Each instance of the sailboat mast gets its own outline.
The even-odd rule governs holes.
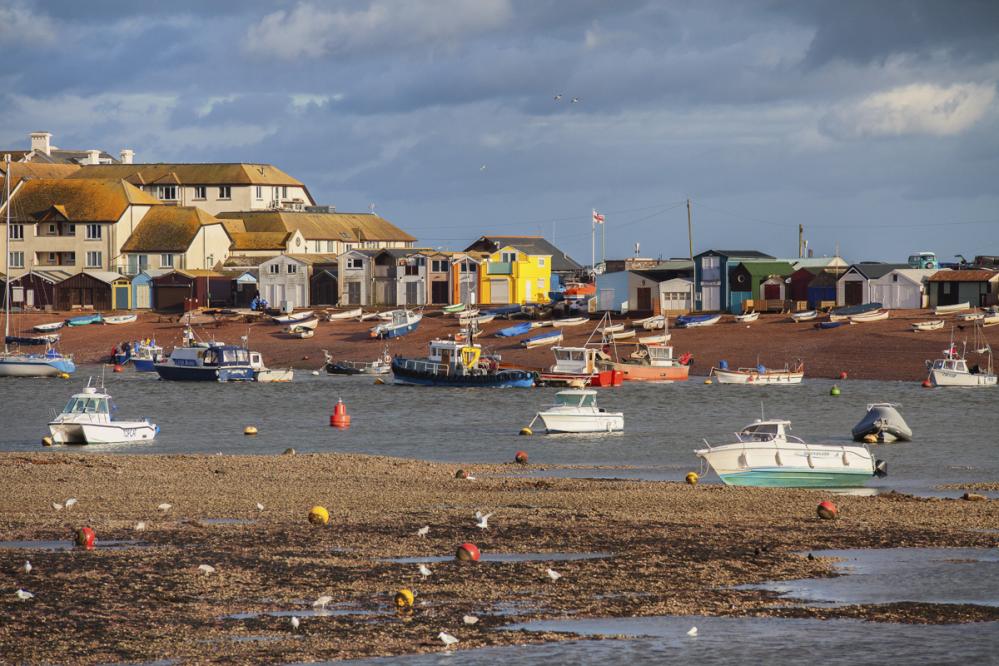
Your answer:
[[[9,247],[11,232],[10,191],[11,171],[10,173],[11,158],[10,154],[5,154],[4,160],[5,164],[5,215],[6,222],[5,227],[5,240],[4,255],[5,259],[4,264],[6,273],[4,281],[4,312],[5,316],[4,337],[4,353],[9,352],[7,341],[9,334],[10,296],[10,256]]]

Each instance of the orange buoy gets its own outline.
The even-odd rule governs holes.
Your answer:
[[[347,414],[345,406],[341,399],[339,399],[330,418],[330,425],[339,428],[349,428],[350,426],[351,417]]]
[[[923,380],[922,385],[924,388],[931,388],[934,386],[929,378],[927,378]]]
[[[845,371],[841,371],[841,372],[839,376],[840,380],[846,380],[848,377],[848,373]]]
[[[521,464],[528,464],[528,453],[522,450],[520,450],[515,453],[515,457],[514,459],[516,463]]]
[[[120,364],[115,364],[113,368],[113,373],[122,373],[124,370],[123,366]]]
[[[456,552],[456,558],[460,561],[479,561],[481,555],[477,545],[470,543],[463,543],[458,548]]]
[[[75,538],[75,544],[88,550],[94,549],[96,540],[96,535],[93,529],[89,527],[84,527],[79,529]]]
[[[827,500],[819,503],[817,507],[817,514],[821,519],[830,520],[837,518],[838,514],[838,508],[831,502]]]

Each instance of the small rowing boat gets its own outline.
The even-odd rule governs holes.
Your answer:
[[[93,314],[83,315],[71,318],[66,321],[66,325],[73,327],[82,326],[91,324],[100,323],[102,318],[98,312]]]
[[[571,317],[562,319],[552,320],[551,325],[556,328],[578,326],[590,321],[585,317]]]
[[[442,307],[442,312],[445,314],[456,314],[466,309],[466,304],[462,303],[456,303],[458,304],[449,305]]]
[[[970,309],[970,302],[965,302],[948,305],[939,305],[935,308],[934,313],[937,316],[956,313],[961,311]]]
[[[638,338],[638,342],[645,344],[652,344],[665,345],[671,340],[671,333],[664,332],[659,334],[650,336],[643,336]]]
[[[494,334],[498,337],[516,337],[528,333],[532,328],[532,324],[529,322],[523,322],[502,329]]]
[[[677,326],[681,328],[700,327],[710,326],[716,324],[721,318],[721,314],[706,314],[704,315],[683,315],[677,318],[675,322]]]
[[[738,323],[748,323],[757,321],[759,318],[759,312],[752,311],[741,315],[735,315],[734,319]]]
[[[601,334],[606,336],[610,334],[620,332],[624,330],[624,324],[611,324],[597,329]]]
[[[817,310],[809,310],[791,314],[791,318],[794,322],[798,322],[807,321],[815,319],[818,315]]]
[[[841,307],[830,311],[829,322],[848,321],[851,317],[877,311],[882,309],[882,304],[877,302],[858,305]]]
[[[36,325],[32,328],[36,331],[46,333],[51,332],[62,328],[65,324],[64,320],[59,322],[55,322],[44,324]]]
[[[617,341],[618,340],[623,340],[632,338],[636,336],[636,332],[633,328],[632,330],[612,332],[603,336],[606,338]]]
[[[137,322],[137,314],[128,314],[126,315],[105,316],[102,320],[104,324],[115,325],[119,325]]]
[[[328,312],[325,318],[329,321],[343,320],[356,318],[362,316],[362,310],[359,306],[358,308],[337,312]]]
[[[916,322],[911,325],[914,331],[930,331],[942,329],[945,322],[942,320],[930,320],[928,321]]]
[[[49,334],[37,336],[5,336],[6,344],[15,344],[29,346],[51,345],[57,343],[60,339],[60,334]]]
[[[563,332],[559,329],[544,332],[526,339],[521,342],[522,346],[526,348],[531,348],[546,345],[556,344],[563,340]]]
[[[279,324],[292,324],[307,320],[313,317],[313,311],[305,311],[303,312],[277,316],[272,317],[273,322]]]
[[[885,320],[889,318],[890,314],[889,310],[879,310],[850,316],[849,322],[853,324],[860,323],[864,323]]]

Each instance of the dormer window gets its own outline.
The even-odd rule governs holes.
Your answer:
[[[501,255],[501,261],[504,263],[515,263],[517,259],[517,252],[503,252]]]
[[[177,194],[177,185],[160,185],[157,189],[157,197],[163,201],[175,201],[178,199]]]

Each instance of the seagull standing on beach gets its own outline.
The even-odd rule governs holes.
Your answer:
[[[448,633],[442,631],[438,634],[438,638],[443,642],[446,649],[450,649],[451,646],[459,642],[459,640],[454,636]]]
[[[64,506],[68,509],[76,505],[78,500],[75,498],[69,498],[64,501]]]
[[[418,529],[416,532],[417,535],[425,538],[429,532],[430,529],[429,524]]]
[[[159,511],[164,512],[169,511],[172,507],[172,505],[168,503],[162,503],[157,507]]]
[[[290,620],[290,622],[294,631],[298,630],[300,625],[300,621],[298,617],[294,616],[292,616]]]
[[[22,589],[18,589],[16,593],[17,598],[23,601],[28,600],[34,598],[35,595]]]
[[[313,602],[313,607],[325,611],[327,606],[334,599],[328,595],[323,595]]]
[[[469,625],[473,625],[479,622],[479,617],[472,615],[464,615],[463,620],[464,624]]]
[[[265,508],[263,504],[258,502],[257,504],[256,502],[256,507],[258,511],[262,512],[264,509]]]
[[[53,503],[51,504],[52,508],[56,511],[59,511],[63,509],[63,505],[59,503]]]
[[[424,564],[421,563],[419,566],[419,572],[424,579],[430,576],[432,573],[431,569]]]
[[[476,526],[481,529],[488,529],[488,520],[494,513],[482,514],[481,511],[476,511],[475,517],[477,520]]]
[[[203,571],[205,575],[209,575],[215,573],[216,569],[212,566],[207,564],[202,564],[198,566],[199,571]]]
[[[547,568],[546,572],[547,574],[553,582],[559,580],[563,575],[550,568]]]
[[[146,529],[146,524],[144,521],[141,521],[137,522],[134,528],[135,531],[142,531]]]
[[[33,568],[30,562],[31,561],[26,560],[24,564],[23,569],[26,574],[30,574]]]

